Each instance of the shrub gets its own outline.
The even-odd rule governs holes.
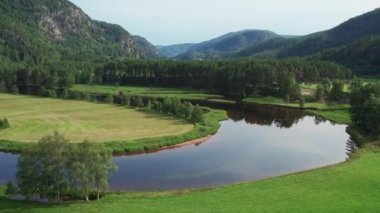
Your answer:
[[[0,119],[0,129],[5,129],[10,127],[10,126],[9,122],[7,118],[3,118],[5,119]]]

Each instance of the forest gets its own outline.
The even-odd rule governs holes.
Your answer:
[[[78,63],[72,62],[53,62],[38,66],[28,66],[24,64],[4,63],[0,66],[0,90],[14,93],[31,94],[39,94],[41,90],[59,90],[71,88],[75,83],[80,84],[132,85],[155,87],[167,87],[200,89],[238,99],[252,93],[264,95],[282,95],[276,93],[280,84],[285,80],[297,82],[320,82],[326,78],[333,79],[351,79],[351,71],[343,66],[329,62],[295,59],[287,60],[244,60],[222,61],[182,61],[160,60],[143,61],[139,60],[117,60],[97,63],[85,62]]]

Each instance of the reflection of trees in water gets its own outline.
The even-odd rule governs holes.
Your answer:
[[[284,108],[272,107],[264,106],[266,107],[256,106],[251,106],[247,107],[243,107],[241,110],[228,110],[228,116],[234,121],[239,121],[243,120],[250,124],[254,124],[266,126],[270,126],[274,124],[278,127],[283,128],[289,128],[291,127],[304,117],[303,111],[299,110],[295,110]]]

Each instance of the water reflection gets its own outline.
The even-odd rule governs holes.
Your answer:
[[[280,128],[291,128],[293,125],[298,123],[298,121],[304,117],[304,113],[300,110],[296,110],[281,108],[276,108],[257,106],[254,110],[247,108],[243,108],[239,110],[232,109],[228,110],[228,117],[234,121],[239,121],[243,120],[249,124],[255,124],[263,126],[270,126],[274,124]]]
[[[204,143],[173,149],[166,150],[155,153],[130,156],[122,156],[114,157],[114,161],[119,167],[119,171],[110,178],[110,185],[113,190],[159,190],[215,186],[243,181],[250,181],[333,164],[345,161],[354,146],[345,130],[346,125],[335,125],[330,122],[322,120],[313,116],[305,115],[302,111],[279,108],[258,107],[248,108],[232,109],[228,111],[229,120],[221,122],[221,127],[217,134]],[[14,176],[16,156],[2,153],[0,157],[0,185],[4,183]]]

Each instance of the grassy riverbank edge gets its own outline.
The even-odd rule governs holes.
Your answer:
[[[30,212],[76,212],[91,211],[114,212],[210,212],[230,212],[234,211],[245,212],[271,212],[275,211],[288,212],[322,212],[333,212],[340,211],[351,212],[364,211],[369,212],[374,211],[380,207],[380,196],[373,187],[380,186],[380,171],[376,168],[380,161],[380,153],[379,142],[373,143],[367,143],[354,153],[348,161],[339,164],[307,171],[251,182],[247,182],[213,188],[201,189],[178,190],[162,192],[112,192],[100,201],[88,203],[79,202],[50,205],[26,202],[11,201],[4,196],[4,188],[0,188],[0,212],[22,212],[26,210]],[[225,110],[211,110],[198,128],[209,122],[217,122],[226,118]],[[145,146],[136,148],[134,143],[140,143],[144,141],[135,140],[129,147],[121,146],[120,150],[138,150],[149,151]],[[325,111],[332,114],[320,115],[327,119],[334,120],[332,116],[338,109]],[[149,146],[157,148],[158,144],[148,142]],[[117,142],[113,146],[118,147],[121,142]],[[343,109],[345,114],[349,109]],[[316,110],[319,113],[325,110]],[[339,119],[334,119],[340,124]],[[216,125],[213,130],[217,131]],[[170,146],[169,142],[166,146]]]
[[[101,200],[88,203],[78,202],[51,205],[17,201],[11,201],[4,196],[4,188],[0,188],[0,212],[78,212],[90,211],[113,212],[234,212],[339,212],[375,212],[380,206],[380,195],[375,188],[380,186],[380,171],[378,167],[380,160],[380,147],[372,143],[356,151],[348,161],[339,164],[307,171],[251,182],[247,182],[212,188],[167,191],[163,192],[112,192]]]
[[[159,137],[147,138],[131,140],[125,140],[105,142],[106,147],[112,150],[115,155],[141,153],[157,151],[163,148],[172,146],[187,142],[192,140],[209,136],[215,134],[218,130],[220,126],[219,122],[223,120],[227,119],[226,111],[212,109],[205,114],[203,120],[194,124],[194,128],[190,131],[180,135],[178,135]],[[0,151],[17,153],[21,151],[29,143],[13,141],[5,140],[0,140]],[[139,109],[145,113],[155,113],[157,112],[148,111],[143,109]]]

